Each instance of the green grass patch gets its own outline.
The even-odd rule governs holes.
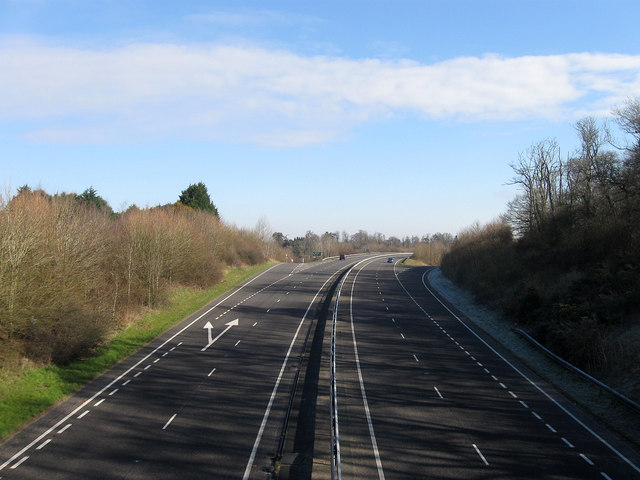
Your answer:
[[[427,266],[428,264],[420,260],[418,260],[411,258],[405,258],[407,259],[403,259],[401,263],[410,266],[414,267],[415,266]]]
[[[0,384],[0,441],[39,415],[118,362],[135,352],[161,334],[227,291],[273,264],[272,263],[229,270],[221,282],[209,289],[203,290],[184,288],[173,291],[165,308],[154,311],[142,317],[125,330],[116,335],[111,341],[97,350],[94,355],[63,367],[51,365],[29,369],[16,376],[5,376]]]

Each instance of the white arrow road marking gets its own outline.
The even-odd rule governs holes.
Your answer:
[[[212,333],[213,325],[208,321],[203,328],[207,329],[208,331],[208,344],[211,344],[212,342]]]
[[[216,337],[212,341],[211,336],[211,330],[213,327],[209,322],[203,327],[208,329],[208,335],[209,343],[200,351],[204,351],[207,349],[221,337],[231,328],[239,325],[238,319],[236,319],[227,323],[227,328],[224,330]]]

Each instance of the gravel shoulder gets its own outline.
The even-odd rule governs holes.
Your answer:
[[[477,303],[472,294],[458,287],[443,275],[440,269],[436,267],[428,276],[428,280],[432,287],[472,321],[475,325],[501,344],[525,365],[554,386],[565,395],[624,439],[631,443],[636,450],[640,450],[640,415],[610,396],[595,385],[561,366],[516,333],[512,331],[513,324],[499,314]]]

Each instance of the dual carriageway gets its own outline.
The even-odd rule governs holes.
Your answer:
[[[259,274],[195,314],[101,376],[0,446],[0,479],[131,479],[210,478],[265,479],[279,474],[280,478],[404,479],[486,479],[490,478],[617,479],[640,478],[638,454],[615,438],[483,334],[433,290],[428,281],[429,268],[387,262],[387,256],[368,255],[308,264],[279,264]]]

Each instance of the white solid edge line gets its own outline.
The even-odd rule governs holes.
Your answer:
[[[13,462],[52,432],[83,408],[99,396],[106,390],[110,388],[133,370],[182,333],[229,298],[234,295],[257,279],[271,270],[281,264],[277,264],[260,273],[238,288],[217,303],[180,330],[127,370],[84,402],[55,424],[20,450],[7,460],[0,466],[0,471]]]
[[[544,390],[498,352],[492,347],[445,305],[431,290],[425,283],[424,278],[429,271],[428,269],[422,276],[422,281],[423,285],[435,299],[469,331],[523,378],[563,411],[593,436],[636,471],[640,473],[640,468],[594,431],[574,415],[566,408],[552,397]],[[416,300],[411,296],[405,288],[405,290],[415,303],[417,304]]]

